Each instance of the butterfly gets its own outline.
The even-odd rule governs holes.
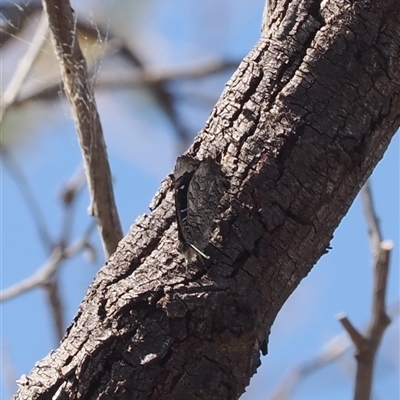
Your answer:
[[[191,260],[197,254],[207,259],[211,258],[203,251],[207,245],[211,235],[213,222],[216,215],[220,200],[225,190],[224,177],[220,166],[215,160],[208,158],[201,161],[185,154],[184,156],[178,157],[174,171],[175,191],[175,205],[178,230],[179,245],[178,248],[179,252],[184,255],[187,260]]]

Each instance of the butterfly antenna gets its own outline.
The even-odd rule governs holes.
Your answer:
[[[199,254],[206,259],[210,259],[210,256],[207,255],[198,249],[197,247],[190,243],[186,243]]]

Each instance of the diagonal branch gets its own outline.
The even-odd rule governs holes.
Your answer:
[[[48,24],[44,14],[42,14],[39,24],[28,50],[18,64],[17,68],[2,97],[0,108],[0,124],[8,108],[13,104],[17,97],[24,82],[36,60],[42,48],[47,36]]]
[[[1,147],[1,153],[2,159],[7,166],[9,171],[21,193],[22,198],[26,204],[27,207],[32,216],[34,222],[40,239],[45,249],[48,250],[53,247],[53,243],[46,225],[46,220],[39,204],[30,186],[29,182],[22,169],[10,153],[6,147]]]
[[[40,286],[45,286],[58,269],[63,261],[72,257],[81,251],[86,248],[89,236],[94,226],[91,224],[82,238],[73,243],[65,249],[61,246],[56,246],[47,261],[30,277],[0,292],[0,303],[9,300],[34,288]]]
[[[96,82],[96,91],[100,90],[119,89],[132,89],[140,87],[147,87],[157,85],[162,85],[184,80],[195,80],[205,78],[217,74],[226,72],[235,68],[239,65],[239,61],[233,61],[215,58],[216,59],[198,60],[196,64],[184,65],[177,65],[167,68],[162,68],[155,66],[151,66],[144,68],[135,67],[131,75],[127,78],[119,76],[100,77]],[[20,95],[14,102],[15,105],[20,105],[29,101],[43,99],[51,99],[58,95],[59,89],[59,82],[51,83],[47,84],[42,84],[25,93]],[[93,71],[89,72],[93,75]]]
[[[118,243],[122,236],[122,231],[115,202],[110,171],[102,129],[96,105],[92,86],[88,77],[87,66],[78,42],[76,32],[76,26],[69,1],[43,0],[43,5],[49,20],[49,27],[58,59],[60,63],[65,92],[71,104],[73,114],[79,137],[89,189],[91,200],[90,213],[95,216],[100,233],[106,258],[115,251]]]

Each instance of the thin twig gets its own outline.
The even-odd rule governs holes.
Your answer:
[[[47,19],[43,13],[36,31],[31,43],[23,58],[19,62],[14,74],[6,89],[3,94],[0,109],[0,124],[7,110],[15,101],[19,93],[21,88],[39,55],[47,36],[48,28]]]
[[[184,125],[180,116],[176,109],[174,96],[171,93],[167,85],[163,83],[156,83],[154,84],[150,84],[146,87],[153,95],[157,104],[169,120],[181,142],[188,144],[191,136],[187,129]],[[119,49],[118,53],[129,63],[138,69],[146,69],[146,65],[138,54],[136,50],[122,40],[114,37],[109,31],[108,26],[106,29],[98,25],[95,27],[88,25],[86,21],[77,19],[77,24],[78,30],[88,36],[93,36],[95,35],[100,39],[106,38],[109,43],[119,41]]]
[[[50,237],[44,216],[27,179],[22,170],[6,148],[2,146],[1,151],[2,159],[5,163],[17,186],[21,192],[22,198],[31,214],[37,230],[40,239],[46,251],[51,251],[53,246],[53,242]]]
[[[349,347],[349,341],[343,334],[335,337],[326,344],[320,354],[315,357],[292,368],[290,372],[284,376],[281,382],[273,392],[268,397],[269,400],[288,400],[294,391],[296,386],[308,376],[335,361],[344,354]]]
[[[186,65],[170,67],[150,67],[146,69],[140,69],[134,72],[132,76],[123,80],[121,77],[114,77],[104,78],[99,81],[96,88],[119,87],[133,87],[147,85],[151,84],[152,85],[160,83],[170,83],[175,81],[200,79],[208,76],[226,71],[237,67],[239,63],[237,63],[217,59],[213,60],[198,61],[195,65]]]
[[[120,76],[112,77],[100,77],[96,83],[96,91],[101,90],[120,89],[118,88],[128,89],[132,89],[149,85],[162,84],[167,84],[183,80],[193,80],[200,79],[229,70],[236,68],[239,62],[233,62],[215,59],[216,60],[209,60],[199,61],[197,65],[190,65],[176,66],[172,68],[149,67],[145,69],[138,69],[132,73],[130,77],[125,78]],[[20,95],[14,104],[19,105],[31,100],[50,99],[59,95],[59,83],[45,85],[35,88],[31,91]]]
[[[76,23],[73,17],[71,6],[69,0],[43,0],[42,2],[49,21],[49,27],[56,52],[61,68],[65,92],[70,101],[83,155],[85,170],[87,178],[91,200],[90,213],[95,216],[100,234],[106,259],[116,250],[118,242],[122,237],[122,231],[115,202],[110,169],[100,121],[91,84],[88,78],[87,66],[77,39]]]
[[[82,166],[82,164],[74,173],[70,180],[64,184],[61,190],[61,195],[60,195],[64,213],[63,214],[63,221],[61,230],[61,234],[60,238],[59,243],[66,245],[69,241],[72,228],[74,207],[77,196],[80,192],[86,182],[85,173]]]
[[[313,373],[334,362],[345,355],[350,348],[352,344],[348,336],[343,333],[336,336],[327,343],[318,355],[294,367],[283,377],[281,381],[268,397],[268,400],[288,400],[294,391],[297,385]],[[389,309],[389,314],[392,319],[398,318],[400,311],[400,304],[395,302]]]
[[[73,175],[71,179],[63,186],[61,199],[63,208],[63,221],[61,229],[61,235],[58,244],[62,249],[69,243],[69,239],[72,228],[74,213],[74,206],[78,195],[86,181],[83,169],[80,165],[78,170]],[[57,342],[61,341],[65,331],[63,299],[59,289],[60,287],[59,283],[60,275],[55,271],[42,286],[46,293],[48,300],[48,305],[52,314],[52,321],[56,332]],[[85,243],[85,249],[88,245],[88,242]]]
[[[351,322],[343,312],[336,317],[338,320],[342,325],[348,334],[356,348],[358,352],[359,352],[363,351],[364,347],[368,345],[368,343],[366,343],[366,340],[362,334],[355,328]]]
[[[372,306],[371,320],[366,333],[364,336],[357,331],[346,317],[342,317],[341,321],[353,342],[356,348],[355,357],[357,361],[357,371],[356,376],[354,400],[369,400],[371,395],[375,360],[377,350],[381,342],[384,332],[390,323],[390,319],[387,314],[385,301],[390,255],[393,246],[392,242],[386,241],[382,241],[379,224],[379,220],[374,209],[372,196],[370,187],[368,181],[361,192],[365,217],[367,221],[373,259],[374,282]]]
[[[71,258],[86,247],[88,237],[95,225],[91,223],[89,228],[82,238],[64,249],[59,246],[55,247],[49,258],[32,276],[7,289],[0,292],[0,303],[9,300],[38,286],[46,285],[48,281],[58,269],[62,261]]]
[[[77,195],[82,188],[85,182],[84,174],[81,167],[64,186],[62,190],[62,194],[61,198],[64,210],[64,215],[60,239],[51,243],[47,246],[47,250],[51,253],[48,261],[36,274],[20,283],[0,293],[0,301],[7,300],[35,287],[40,287],[45,290],[48,298],[48,304],[50,308],[58,342],[62,339],[65,329],[62,299],[59,289],[59,275],[56,273],[61,266],[63,261],[73,256],[80,251],[88,248],[93,251],[91,244],[87,241],[95,226],[94,220],[92,221],[87,230],[79,241],[72,245],[66,248],[69,239],[73,218],[72,211],[77,198]],[[39,232],[42,236],[41,231],[46,232],[44,225],[44,220],[26,179],[15,163],[11,162],[10,158],[5,158],[18,185],[23,193],[23,197],[31,209],[34,220],[38,226]],[[8,154],[4,148],[4,154]]]
[[[55,328],[57,340],[59,343],[64,335],[65,331],[64,315],[61,296],[59,289],[59,275],[55,273],[48,280],[44,285],[42,285],[46,292],[48,300],[48,304],[53,317],[52,320]]]
[[[369,235],[371,248],[375,257],[379,249],[379,245],[382,241],[382,237],[379,224],[379,219],[375,213],[374,206],[371,189],[369,181],[367,181],[364,185],[360,192],[362,200],[363,209],[368,228]]]
[[[111,54],[118,54],[135,67],[135,71],[131,79],[124,81],[115,80],[111,78],[106,80],[102,79],[96,86],[97,89],[107,89],[110,87],[128,87],[146,86],[154,96],[157,104],[170,121],[184,147],[186,147],[191,136],[175,109],[175,97],[169,92],[168,83],[172,81],[186,79],[196,79],[213,74],[236,68],[239,62],[232,62],[220,60],[212,60],[198,61],[192,66],[179,67],[168,70],[157,68],[151,68],[147,67],[134,50],[118,37],[114,37],[108,30],[97,25],[95,27],[87,23],[87,21],[77,19],[76,24],[78,31],[89,37],[98,36],[100,40],[107,40],[107,44],[104,57]],[[31,100],[46,99],[52,98],[59,95],[59,82],[51,82],[41,85],[26,93],[18,96],[13,103],[13,105],[19,105]]]
[[[2,370],[2,379],[4,383],[3,386],[6,393],[6,398],[10,399],[17,388],[16,381],[18,378],[18,374],[17,372],[11,356],[11,352],[8,345],[4,339],[0,345],[0,350],[1,354],[0,361],[0,367]]]
[[[372,313],[371,320],[365,334],[361,334],[344,314],[336,316],[344,327],[356,349],[357,370],[354,400],[369,400],[372,388],[373,370],[375,356],[385,330],[391,322],[386,310],[385,300],[389,262],[389,256],[394,244],[388,240],[382,242],[378,218],[374,209],[372,195],[368,182],[361,191],[363,207],[368,226],[371,246],[374,257],[374,283]],[[268,398],[272,400],[288,400],[296,385],[311,373],[336,360],[344,354],[351,344],[343,335],[339,335],[331,341],[320,355],[313,359],[296,367],[284,378],[283,383],[279,385]],[[391,309],[392,319],[399,315],[399,305],[394,305]]]

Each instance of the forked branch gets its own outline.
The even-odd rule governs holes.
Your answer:
[[[370,400],[372,385],[375,359],[377,351],[382,339],[384,332],[391,322],[386,310],[385,298],[386,293],[390,254],[394,244],[390,241],[382,241],[379,224],[379,221],[374,208],[369,182],[367,182],[361,191],[361,194],[365,216],[367,222],[373,256],[373,267],[374,275],[372,309],[371,319],[367,331],[364,335],[358,332],[345,315],[340,316],[339,319],[351,338],[356,348],[355,356],[357,361],[357,369],[354,400]]]

